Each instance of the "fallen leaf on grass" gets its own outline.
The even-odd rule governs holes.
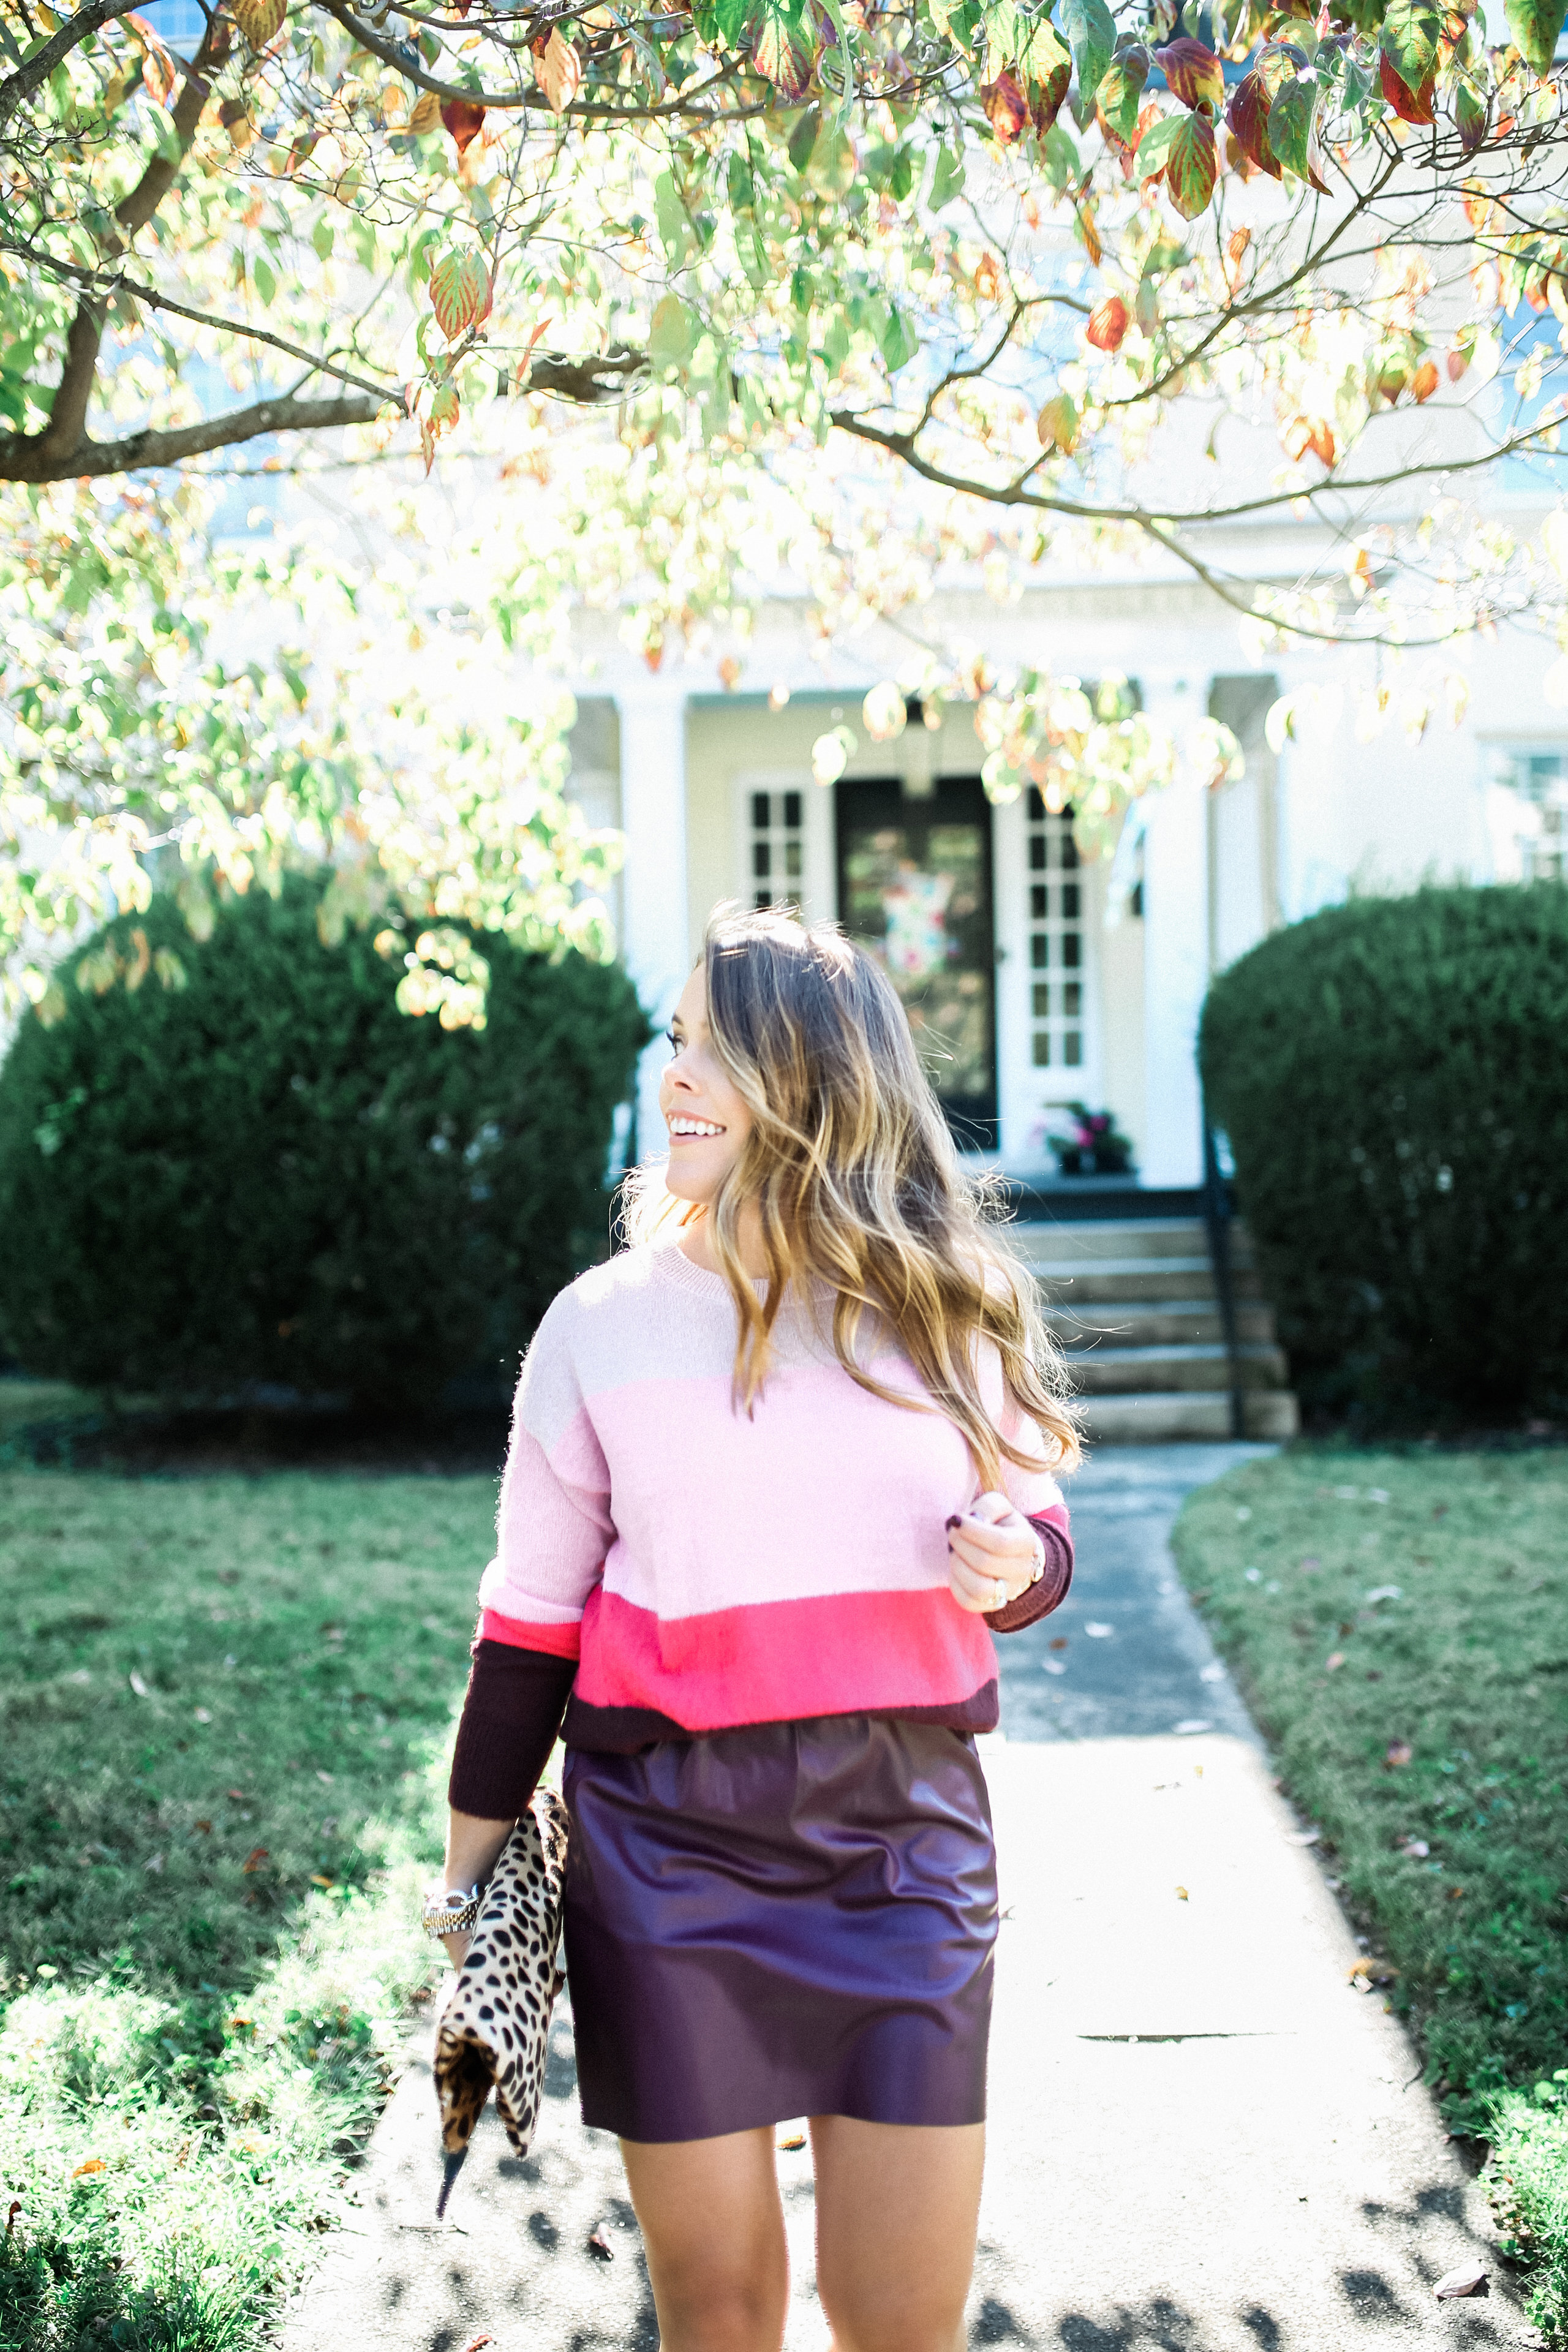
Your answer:
[[[247,1874],[255,1873],[268,1857],[268,1850],[259,1845],[254,1849],[242,1864],[242,1873]]]
[[[161,1874],[164,1867],[164,1855],[160,1852],[149,1857],[142,1866],[146,1872]]]
[[[612,2262],[615,2258],[615,2250],[602,2227],[595,2230],[587,2238],[587,2251],[595,2257],[603,2262]]]
[[[1385,1766],[1391,1769],[1398,1769],[1409,1764],[1413,1758],[1413,1748],[1407,1740],[1396,1739],[1389,1744],[1385,1751],[1384,1759]]]
[[[331,1877],[319,1874],[311,1874],[310,1883],[324,1889],[331,1887],[333,1883]]]
[[[1435,2296],[1440,2299],[1449,2299],[1471,2295],[1486,2284],[1488,2276],[1486,2266],[1480,2260],[1473,2258],[1451,2270],[1436,2282],[1434,2290]]]
[[[1177,1898],[1184,1902],[1190,1900],[1188,1889],[1184,1885],[1178,1885],[1174,1890]]]
[[[194,1712],[194,1719],[198,1723],[205,1725],[209,1725],[213,1719],[211,1712],[204,1707],[197,1707]]]
[[[204,1833],[211,1833],[213,1827],[211,1819],[196,1819],[193,1825],[195,1831]]]
[[[133,1694],[142,1699],[150,1696],[148,1686],[139,1673],[132,1669],[128,1675],[129,1685]]]
[[[1362,1990],[1370,1990],[1373,1987],[1392,1983],[1397,1977],[1399,1970],[1387,1961],[1363,1955],[1352,1964],[1347,1972],[1353,1987]]]
[[[332,1785],[334,1776],[327,1770],[318,1768],[316,1773],[319,1781],[326,1785]]]
[[[1326,1662],[1326,1671],[1331,1673],[1342,1667],[1345,1662],[1345,1654],[1337,1651],[1330,1654]]]
[[[108,2168],[103,2159],[94,2157],[87,2159],[74,2168],[71,2178],[75,2179],[103,2172]]]
[[[228,1799],[236,1802],[242,1803],[249,1801],[245,1791],[237,1788],[230,1788],[226,1792]]]
[[[475,2337],[465,2348],[465,2352],[482,2352],[482,2347],[489,2347],[496,2341],[490,2334],[485,2333]]]
[[[783,2152],[799,2152],[806,2147],[806,2136],[803,2133],[797,2133],[778,2140],[777,2147]]]
[[[1425,1860],[1430,1855],[1430,1844],[1423,1839],[1412,1838],[1407,1840],[1397,1850],[1408,1858]]]

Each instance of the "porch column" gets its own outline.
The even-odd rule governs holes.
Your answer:
[[[689,971],[686,819],[686,697],[679,688],[650,681],[616,696],[620,727],[621,821],[627,845],[622,881],[622,951],[647,1009],[661,1028],[667,1022]],[[663,1156],[666,1135],[658,1109],[658,1079],[668,1051],[658,1038],[640,1059],[636,1093],[637,1150],[639,1159]]]
[[[1195,1055],[1197,1026],[1208,979],[1208,876],[1203,789],[1179,768],[1177,782],[1147,798],[1143,887],[1145,1075],[1144,1126],[1141,1173],[1146,1186],[1194,1187],[1202,1181],[1201,1097]],[[1206,679],[1144,677],[1144,706],[1150,716],[1171,729],[1180,741],[1206,708]]]

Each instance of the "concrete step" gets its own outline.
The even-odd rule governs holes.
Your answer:
[[[1206,1255],[1205,1227],[1201,1220],[1190,1218],[1071,1222],[1026,1221],[1007,1228],[1013,1245],[1032,1263],[1038,1257],[1058,1262],[1070,1258],[1177,1256]]]
[[[1222,1441],[1230,1437],[1228,1396],[1222,1392],[1155,1391],[1083,1399],[1081,1416],[1089,1444],[1154,1444],[1186,1440]],[[1296,1398],[1289,1391],[1266,1390],[1248,1392],[1244,1399],[1244,1435],[1251,1440],[1283,1440],[1298,1433],[1299,1415]]]
[[[1047,1327],[1064,1348],[1097,1341],[1109,1346],[1223,1343],[1224,1331],[1217,1302],[1213,1298],[1126,1302],[1119,1307],[1047,1302],[1043,1312]],[[1237,1336],[1239,1342],[1271,1342],[1275,1336],[1273,1310],[1265,1300],[1253,1299],[1236,1302]]]
[[[1068,1349],[1064,1355],[1075,1390],[1082,1397],[1158,1392],[1199,1392],[1229,1390],[1228,1354],[1222,1344],[1152,1346],[1110,1346]],[[1253,1344],[1237,1347],[1237,1370],[1240,1386],[1249,1391],[1283,1390],[1289,1376],[1285,1355],[1277,1344]]]
[[[1087,1306],[1141,1300],[1163,1302],[1176,1290],[1185,1298],[1212,1299],[1215,1294],[1210,1261],[1205,1252],[1203,1255],[1179,1258],[1103,1258],[1094,1261],[1056,1259],[1034,1262],[1031,1267],[1048,1307],[1081,1309]],[[1254,1299],[1262,1297],[1259,1277],[1251,1266],[1233,1266],[1233,1291],[1236,1297]]]

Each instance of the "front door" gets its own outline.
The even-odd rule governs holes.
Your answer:
[[[991,809],[978,778],[942,778],[929,797],[908,797],[898,780],[842,780],[837,789],[838,910],[844,929],[872,953],[887,971],[905,1006],[918,1048],[961,1149],[993,1150],[998,1140]]]

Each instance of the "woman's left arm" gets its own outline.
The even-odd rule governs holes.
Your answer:
[[[1058,1607],[1069,1589],[1074,1561],[1066,1506],[1058,1502],[1035,1517],[1025,1517],[1002,1492],[982,1495],[964,1515],[949,1519],[950,1587],[962,1606],[984,1616],[995,1633],[1018,1632]]]

